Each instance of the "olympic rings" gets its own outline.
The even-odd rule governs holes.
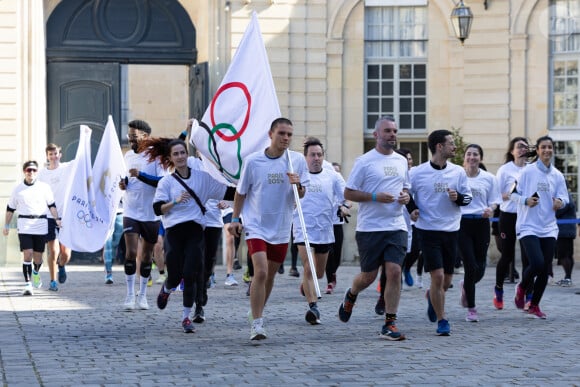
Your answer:
[[[90,213],[86,213],[82,210],[79,210],[77,213],[77,217],[83,225],[84,225],[88,228],[92,228],[92,224],[91,217]]]
[[[241,172],[242,163],[241,150],[241,141],[238,135],[236,139],[237,145],[237,157],[239,166],[237,171],[235,175],[226,170],[213,152],[212,144],[212,139],[211,135],[208,139],[208,149],[212,157],[217,164],[222,168],[224,173],[234,179],[239,179]],[[217,132],[219,134],[219,130],[223,128],[228,129],[235,135],[230,137],[236,137],[237,133],[234,127],[230,124],[225,123],[221,123],[212,128],[211,133],[212,135]]]
[[[210,109],[210,115],[211,123],[214,129],[219,125],[223,124],[217,124],[214,115],[214,111],[217,100],[220,94],[225,91],[231,88],[240,88],[244,94],[246,98],[247,104],[247,108],[243,123],[240,129],[237,133],[233,131],[234,135],[228,136],[224,134],[217,130],[217,135],[222,139],[226,141],[231,142],[237,140],[242,136],[248,125],[250,117],[251,104],[252,100],[251,95],[245,84],[238,82],[231,82],[223,85],[218,89],[214,97],[211,102]]]

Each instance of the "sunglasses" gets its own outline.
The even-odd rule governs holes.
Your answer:
[[[36,168],[27,168],[26,167],[25,172],[29,173],[34,172],[38,171],[37,170]]]

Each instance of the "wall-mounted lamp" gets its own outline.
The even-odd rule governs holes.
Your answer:
[[[487,10],[488,8],[488,0],[484,0],[483,5],[484,3],[484,9]]]
[[[229,0],[225,2],[224,10],[225,12],[229,12],[231,8],[231,3]]]
[[[450,16],[452,24],[456,37],[460,40],[462,45],[464,44],[464,40],[468,38],[470,32],[471,26],[473,19],[473,15],[470,8],[464,5],[463,0],[460,0],[458,4],[454,7]]]

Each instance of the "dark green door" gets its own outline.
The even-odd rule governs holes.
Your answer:
[[[92,159],[94,160],[109,114],[112,115],[119,134],[120,112],[120,63],[50,62],[48,66],[48,93],[47,98],[48,120],[47,140],[63,147],[63,161],[72,160],[75,156],[79,138],[79,127],[83,124],[88,126],[93,130],[91,138],[92,147]]]

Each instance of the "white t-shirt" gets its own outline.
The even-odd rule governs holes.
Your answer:
[[[305,195],[300,201],[309,242],[317,244],[327,244],[334,243],[333,219],[336,214],[335,205],[336,198],[342,198],[340,202],[344,201],[343,192],[343,188],[339,176],[334,170],[323,169],[318,173],[309,173],[310,179]],[[295,209],[293,217],[293,227],[294,243],[304,242],[304,237],[299,217],[298,211]]]
[[[460,207],[462,215],[482,215],[484,210],[489,207],[490,208],[495,204],[500,204],[502,200],[497,181],[494,175],[479,168],[479,173],[474,177],[469,177],[468,175],[467,181],[472,193],[472,200],[469,205]]]
[[[246,195],[242,211],[246,239],[258,238],[272,244],[289,243],[293,212],[295,204],[293,190],[287,174],[290,170],[288,163],[288,157],[286,152],[280,157],[273,159],[266,156],[265,151],[258,151],[248,156],[244,162],[237,188],[237,192],[242,195]],[[298,152],[288,151],[292,161],[293,171],[300,175],[300,183],[307,188],[309,181],[309,174],[304,156]]]
[[[214,199],[209,199],[204,205],[206,209],[205,220],[205,226],[210,227],[223,228],[222,210],[218,208],[218,203],[219,205],[220,200]],[[223,200],[223,194],[221,198]]]
[[[444,169],[437,169],[432,166],[430,160],[410,170],[411,190],[414,196],[414,200],[419,210],[419,217],[415,224],[416,228],[423,230],[441,231],[450,232],[458,231],[460,227],[461,217],[461,210],[459,205],[451,201],[448,194],[447,189],[452,189],[464,195],[464,201],[470,202],[472,196],[471,191],[467,182],[467,176],[463,168],[448,161]]]
[[[394,151],[391,155],[383,155],[374,148],[356,159],[352,171],[346,183],[346,188],[369,193],[387,192],[397,198],[404,189],[410,189],[407,159]],[[356,230],[364,232],[385,231],[407,231],[407,225],[402,213],[407,209],[396,201],[392,203],[385,203],[369,201],[361,202],[359,207]]]
[[[523,170],[519,177],[517,189],[522,199],[522,203],[518,204],[516,227],[516,235],[518,239],[531,235],[534,235],[541,238],[549,237],[558,238],[558,229],[556,216],[556,212],[553,208],[553,198],[557,198],[561,199],[564,206],[568,201],[568,193],[566,183],[562,173],[551,165],[548,169],[540,160]],[[523,202],[525,199],[531,197],[536,191],[539,196],[539,202],[537,206],[533,207],[526,206]]]
[[[43,182],[36,180],[32,185],[28,185],[22,182],[14,188],[7,204],[9,208],[17,210],[15,215],[23,215],[38,216],[45,215],[49,205],[54,204],[54,198],[53,193],[49,185]],[[48,223],[46,218],[41,218],[31,219],[18,217],[17,222],[18,234],[45,235],[48,233]]]
[[[510,193],[513,187],[515,181],[519,181],[519,177],[522,172],[527,164],[521,167],[517,166],[513,161],[504,164],[500,166],[496,174],[497,182],[498,180],[499,189],[501,194],[506,193]],[[500,204],[500,211],[507,212],[515,214],[517,211],[517,203],[508,199],[504,201]]]
[[[62,212],[64,208],[64,203],[66,190],[70,184],[71,176],[71,169],[72,163],[69,162],[59,163],[59,167],[55,169],[44,168],[38,172],[37,180],[48,184],[52,190],[54,197],[56,206],[59,216],[62,216]],[[48,218],[53,218],[52,214],[47,210],[46,214]]]
[[[209,199],[223,199],[227,188],[226,185],[214,179],[205,171],[192,169],[189,178],[182,180],[193,190],[203,204],[207,203]],[[191,198],[185,202],[178,203],[162,216],[163,225],[166,229],[181,223],[189,221],[194,221],[206,228],[207,221],[195,199]],[[186,189],[171,175],[165,175],[159,182],[153,201],[153,203],[160,202],[169,202],[180,196]],[[203,205],[209,211],[205,204]]]
[[[159,220],[159,217],[155,215],[152,205],[155,194],[156,188],[141,181],[136,177],[129,177],[124,199],[124,216],[141,222]],[[125,163],[128,169],[136,168],[141,172],[151,176],[155,176],[160,177],[165,175],[165,171],[159,161],[149,162],[148,157],[144,152],[137,154],[131,149],[125,155]]]

